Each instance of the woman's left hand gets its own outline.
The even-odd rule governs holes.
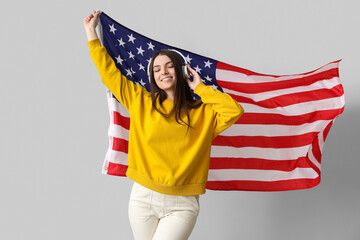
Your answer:
[[[187,68],[188,70],[193,77],[193,81],[192,82],[189,78],[187,79],[186,80],[189,86],[193,91],[200,82],[201,84],[201,79],[199,74],[193,69],[191,68],[189,64],[188,63]]]

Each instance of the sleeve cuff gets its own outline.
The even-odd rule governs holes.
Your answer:
[[[200,83],[195,87],[194,92],[195,94],[200,95],[203,89],[206,88],[206,85],[202,82]]]
[[[98,38],[87,42],[88,45],[90,49],[97,48],[95,47],[101,46],[100,40]]]

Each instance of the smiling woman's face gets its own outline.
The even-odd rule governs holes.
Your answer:
[[[169,95],[173,95],[175,89],[176,83],[176,75],[174,65],[170,58],[168,56],[164,55],[158,55],[154,60],[153,68],[154,78],[156,83],[159,88],[165,91]]]

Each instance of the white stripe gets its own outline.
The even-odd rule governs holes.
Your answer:
[[[128,154],[123,152],[117,151],[112,150],[111,158],[107,159],[110,162],[118,164],[128,165]]]
[[[240,92],[225,88],[223,88],[224,92],[226,93],[244,97],[249,98],[255,101],[256,102],[258,102],[276,97],[288,94],[298,93],[302,93],[307,94],[307,92],[316,90],[325,89],[330,89],[340,84],[339,80],[340,79],[336,77],[332,78],[333,79],[319,81],[307,86],[302,86],[290,88],[264,92],[253,94],[249,94]]]
[[[265,136],[269,137],[280,136],[292,136],[304,134],[312,132],[319,132],[323,130],[332,120],[321,120],[311,123],[307,123],[300,125],[279,125],[273,124],[269,125],[247,124],[234,124],[219,135],[223,136]]]
[[[102,174],[108,174],[108,161],[106,161],[106,158],[103,163],[102,170]]]
[[[287,171],[271,170],[256,170],[250,169],[252,170],[238,169],[213,169],[209,170],[208,181],[230,181],[234,180],[251,181],[269,181],[267,182],[284,180],[301,179],[314,179],[319,176],[316,171],[311,168],[297,168],[293,170],[288,172]]]
[[[272,160],[295,160],[301,157],[306,156],[310,145],[306,145],[306,146],[290,148],[271,148],[249,147],[243,147],[239,148],[226,146],[211,146],[211,157],[217,157],[222,158],[220,157],[237,158],[256,158]]]
[[[102,174],[107,174],[107,167],[109,162],[119,164],[128,165],[128,154],[121,152],[112,150],[113,142],[113,137],[122,138],[128,140],[129,132],[128,130],[124,128],[113,123],[114,118],[113,113],[115,111],[119,112],[122,116],[130,117],[130,116],[126,108],[121,104],[114,98],[112,96],[111,90],[106,89],[108,105],[110,117],[110,123],[108,131],[109,141],[109,147],[106,154],[103,166]]]
[[[265,75],[266,76],[252,75],[248,75],[241,73],[228,70],[217,69],[216,72],[216,79],[218,80],[231,82],[238,83],[262,83],[275,82],[287,80],[297,79],[312,75],[332,69],[338,68],[338,63],[330,63],[320,68],[314,72],[306,74],[285,75],[277,77]]]
[[[112,96],[110,100],[109,98],[110,103],[109,106],[109,111],[114,111],[118,112],[123,116],[129,118],[130,118],[130,115],[127,109],[114,98]]]
[[[313,153],[313,147],[311,146],[309,150],[308,156],[311,162],[320,170],[321,170],[321,162],[320,164],[321,159],[316,159],[316,158]],[[324,133],[325,127],[318,135],[318,139],[319,149],[321,153],[324,145]]]
[[[312,145],[311,145],[308,152],[308,157],[313,164],[320,170],[321,170],[321,164],[317,160],[313,154],[313,149]]]
[[[126,129],[121,126],[113,124],[113,128],[112,126],[111,134],[109,131],[109,136],[112,136],[117,138],[121,138],[128,141],[129,139],[129,130]]]
[[[263,113],[280,114],[286,116],[295,116],[309,113],[317,111],[324,110],[340,109],[344,106],[345,100],[343,95],[339,97],[325,99],[316,101],[307,102],[295,104],[283,107],[271,108],[266,108],[258,106],[253,104],[239,102],[244,109],[246,113]]]
[[[109,161],[112,159],[113,149],[112,151],[113,139],[112,135],[113,129],[113,111],[111,111],[113,103],[111,100],[112,99],[112,95],[109,89],[106,89],[106,93],[107,99],[108,107],[110,118],[110,122],[108,130],[109,144],[108,150],[107,150],[105,158],[103,163],[102,172],[103,174],[107,174],[108,169],[108,165]]]

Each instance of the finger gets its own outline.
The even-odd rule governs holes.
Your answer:
[[[190,64],[187,64],[187,67],[190,72],[192,69],[190,66]]]
[[[94,10],[95,17],[97,17],[100,13],[100,11],[96,11]]]
[[[193,68],[192,69],[188,63],[188,70],[190,71],[191,75],[193,75],[197,73]]]
[[[192,77],[193,73],[192,70],[189,64],[187,65],[187,69],[190,77],[191,75]]]

